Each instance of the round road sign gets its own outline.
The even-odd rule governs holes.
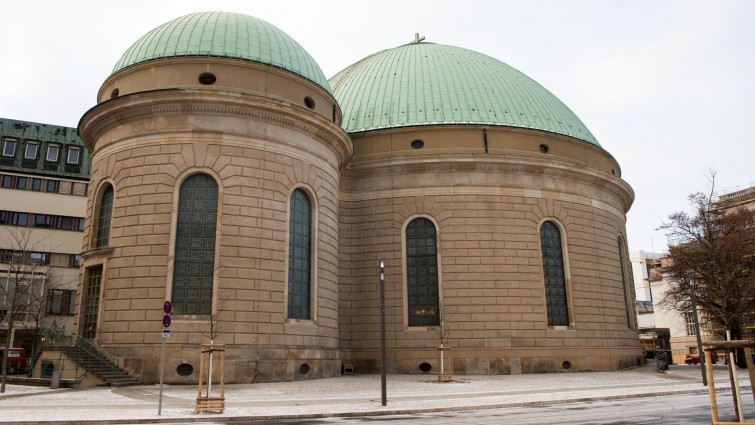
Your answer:
[[[172,303],[169,301],[165,301],[163,308],[165,314],[171,314],[172,310]]]
[[[163,316],[162,323],[164,328],[169,328],[171,324],[172,320],[170,315],[167,314]]]

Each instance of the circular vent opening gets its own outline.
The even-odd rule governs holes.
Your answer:
[[[568,361],[563,361],[562,365],[562,369],[565,370],[570,370],[572,366],[570,362]]]
[[[419,370],[424,373],[427,373],[431,371],[432,369],[432,367],[429,363],[425,362],[424,362],[419,365]]]
[[[193,373],[194,369],[192,365],[190,364],[184,363],[179,365],[176,369],[176,373],[181,376],[189,376]]]
[[[545,144],[540,144],[539,147],[540,152],[544,153],[548,153],[549,151],[549,146]]]
[[[216,81],[216,76],[212,73],[206,72],[199,75],[198,80],[201,84],[206,85],[211,85],[215,83]]]
[[[308,374],[310,370],[310,366],[306,363],[302,363],[299,369],[299,373],[302,375],[304,375]]]
[[[309,97],[305,97],[304,102],[306,107],[307,107],[310,109],[314,109],[315,107],[315,102],[313,99]]]
[[[411,142],[411,147],[414,149],[419,149],[423,148],[424,144],[425,143],[421,140],[418,139]]]
[[[116,98],[119,96],[119,90],[120,89],[116,88],[112,90],[111,95],[111,99]]]

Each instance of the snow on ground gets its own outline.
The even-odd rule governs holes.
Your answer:
[[[307,381],[225,385],[226,408],[223,414],[201,414],[209,420],[220,417],[332,414],[351,412],[368,412],[407,411],[505,405],[612,397],[622,397],[673,392],[708,391],[702,384],[699,366],[673,366],[667,374],[658,373],[651,364],[640,368],[621,372],[596,372],[528,375],[468,376],[457,375],[451,383],[438,383],[433,375],[389,375],[387,382],[388,406],[380,406],[380,375],[353,375]],[[157,419],[159,384],[118,388],[62,389],[8,385],[5,394],[0,394],[1,421],[43,421],[99,419]],[[163,385],[162,416],[174,418],[197,418],[194,408],[197,386]],[[715,369],[716,389],[729,388],[726,366],[717,365]],[[750,386],[747,373],[740,370],[738,376],[742,387]]]

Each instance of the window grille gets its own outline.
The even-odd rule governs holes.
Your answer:
[[[541,248],[544,278],[548,326],[569,326],[568,305],[568,301],[562,244],[560,231],[557,225],[550,221],[545,221],[541,226],[540,230]]]
[[[295,319],[311,319],[310,309],[311,303],[311,249],[312,227],[312,208],[310,199],[302,189],[297,189],[292,193],[290,205],[288,273],[288,317]]]
[[[205,174],[196,174],[187,178],[181,186],[179,196],[173,277],[172,300],[175,314],[211,314],[214,271],[215,247],[218,204],[218,186],[213,178]]]
[[[406,230],[407,268],[407,289],[409,326],[436,326],[440,324],[438,264],[437,257],[436,230],[434,224],[426,218],[416,218],[409,223]]]
[[[114,193],[112,186],[108,186],[102,194],[99,210],[98,225],[97,232],[96,247],[104,247],[109,245],[109,238],[111,223]]]

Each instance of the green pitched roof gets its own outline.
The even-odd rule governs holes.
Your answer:
[[[90,154],[84,145],[76,128],[0,118],[0,147],[6,139],[15,140],[16,144],[13,156],[8,157],[0,156],[0,170],[12,171],[71,178],[88,179],[90,171]],[[79,164],[67,164],[67,153],[71,147],[80,148]],[[59,149],[56,161],[46,161],[46,152],[50,144],[57,145]],[[38,148],[34,158],[25,158],[26,146],[28,142],[38,143]]]
[[[428,43],[412,43],[376,53],[346,68],[330,79],[330,84],[343,112],[343,126],[349,134],[382,129],[427,125],[483,125],[517,127],[544,131],[572,137],[600,147],[597,140],[575,114],[550,92],[533,80],[510,66],[486,55],[458,47]]]
[[[330,87],[320,67],[301,45],[281,30],[266,21],[243,14],[224,12],[202,12],[183,16],[162,25],[145,34],[124,53],[113,69],[113,74],[136,64],[159,59],[179,57],[217,57],[243,60],[268,65],[291,72],[311,81],[330,92]]]

